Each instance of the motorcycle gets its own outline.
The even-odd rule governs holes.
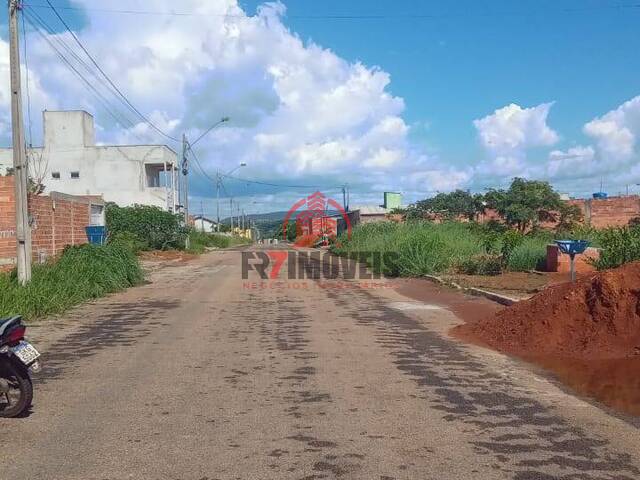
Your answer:
[[[40,354],[35,347],[25,340],[24,336],[26,329],[20,316],[6,318],[0,318],[0,417],[10,418],[18,416],[30,408],[33,397],[33,387],[30,372],[37,372],[42,368],[39,360]]]

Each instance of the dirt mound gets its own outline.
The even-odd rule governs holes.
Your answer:
[[[582,277],[574,284],[567,283],[550,287],[528,300],[522,301],[499,312],[495,316],[457,327],[453,333],[466,339],[487,344],[498,350],[522,356],[556,355],[566,357],[595,359],[631,357],[640,354],[640,262],[633,262],[617,269]]]

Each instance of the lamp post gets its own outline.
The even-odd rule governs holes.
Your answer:
[[[217,218],[217,231],[220,232],[220,192],[222,177],[218,170],[216,176],[216,198],[217,206],[216,204]],[[241,162],[240,164],[223,176],[229,176],[240,168],[248,165],[244,162]],[[233,217],[233,211],[231,211],[231,222]],[[232,206],[232,199],[230,196],[231,204]]]
[[[185,134],[183,134],[182,145],[182,172],[184,179],[184,221],[186,226],[188,226],[189,205],[188,190],[188,164],[187,151],[192,149],[204,136],[214,129],[225,123],[229,122],[229,117],[224,117],[219,121],[217,122],[205,131],[193,142],[189,142]]]

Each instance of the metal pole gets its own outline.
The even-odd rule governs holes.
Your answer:
[[[216,180],[216,203],[217,225],[217,231],[219,234],[220,230],[220,175],[218,170]]]
[[[571,282],[574,283],[575,283],[576,278],[575,265],[575,254],[570,254],[570,264],[571,278]]]
[[[31,229],[28,219],[27,172],[21,96],[21,85],[17,13],[21,8],[20,0],[10,0],[8,4],[9,10],[10,46],[10,71],[11,93],[13,156],[13,162],[15,183],[16,222],[17,264],[18,280],[23,286],[31,280]]]
[[[233,233],[233,227],[234,223],[233,218],[233,201],[231,197],[230,198],[230,221],[231,233]]]

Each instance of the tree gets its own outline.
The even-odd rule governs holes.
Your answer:
[[[544,181],[531,181],[521,178],[514,178],[508,190],[490,190],[484,197],[487,207],[497,210],[507,224],[523,233],[536,226],[541,222],[556,221],[559,212],[564,208],[563,203],[558,193],[554,191],[550,184]]]
[[[469,191],[458,190],[448,193],[439,193],[434,197],[420,201],[415,204],[413,214],[423,218],[430,215],[439,216],[449,220],[456,219],[462,217],[470,220],[474,220],[477,214],[484,210],[483,198],[480,194],[472,195]]]

